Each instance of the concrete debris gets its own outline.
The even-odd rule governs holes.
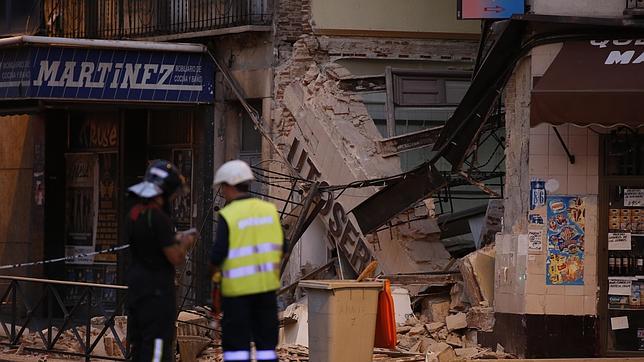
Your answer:
[[[300,345],[308,348],[308,301],[307,297],[305,297],[288,306],[283,313],[282,321],[283,319],[285,321],[282,332],[280,336],[280,345]],[[289,324],[285,322],[289,320]]]
[[[422,315],[426,316],[431,322],[440,322],[445,323],[446,318],[449,314],[450,308],[450,301],[446,299],[442,298],[428,298],[423,299],[422,304]]]
[[[463,282],[458,282],[451,287],[450,294],[450,309],[455,310],[462,311],[466,308],[465,304],[464,287]]]
[[[436,355],[438,362],[448,362],[456,360],[456,355],[454,351],[451,346],[444,342],[440,342],[430,346],[430,351]]]
[[[481,302],[487,302],[490,306],[493,302],[494,294],[494,272],[495,254],[494,243],[463,257],[459,262],[459,268],[463,278],[466,297],[472,305],[480,305]]]
[[[281,362],[309,362],[309,351],[307,347],[296,345],[282,345],[277,348],[278,360]],[[220,347],[214,348],[216,347],[211,346],[202,353],[197,360],[199,362],[213,361],[218,362],[223,362],[222,351]]]
[[[463,347],[464,344],[462,340],[461,336],[458,335],[454,333],[450,333],[447,338],[445,342],[453,347],[459,347],[459,348]]]
[[[492,307],[473,307],[467,312],[466,319],[468,328],[471,328],[486,332],[492,332],[495,323],[494,312]]]
[[[445,326],[445,323],[441,322],[431,322],[433,323],[425,324],[425,328],[430,334],[436,332],[441,329]]]
[[[468,347],[466,348],[458,348],[454,349],[456,356],[465,359],[470,359],[480,353],[479,349],[474,347]]]
[[[423,323],[423,317],[415,318],[408,318],[405,324],[397,326],[398,352],[419,354],[428,359],[419,359],[419,361],[457,361],[482,358],[511,359],[515,357],[500,351],[499,353],[477,346],[477,330],[468,328],[465,313],[460,312],[447,316],[447,323],[439,322]],[[410,361],[415,361],[414,357],[410,355]],[[449,330],[447,326],[451,326],[454,330]],[[477,313],[482,312],[478,306]],[[455,322],[457,326],[451,325]]]
[[[179,313],[176,324],[177,330],[177,336],[206,336],[209,331],[208,326],[210,321],[204,315],[198,314],[194,312],[189,312],[183,311]]]
[[[448,330],[451,331],[462,329],[466,328],[467,326],[466,318],[466,314],[461,312],[458,313],[453,315],[448,316],[446,319],[446,325]]]

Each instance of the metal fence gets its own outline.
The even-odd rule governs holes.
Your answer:
[[[100,0],[43,0],[43,27],[48,36],[113,39],[136,38],[196,32],[247,25],[270,25],[272,18],[272,4],[274,0]]]
[[[127,360],[129,350],[124,342],[127,332],[127,328],[118,332],[114,322],[124,314],[127,287],[123,286],[49,280],[22,277],[0,276],[1,291],[0,308],[0,344],[20,347],[27,350],[50,352],[82,357],[88,361],[92,359]],[[109,336],[111,353],[100,354],[99,343],[104,343]],[[71,289],[81,291],[70,306],[66,297]],[[106,293],[116,293],[116,303],[104,303]],[[77,347],[72,350],[68,347],[70,343]]]

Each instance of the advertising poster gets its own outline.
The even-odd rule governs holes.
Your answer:
[[[174,200],[173,205],[172,214],[177,227],[180,230],[185,230],[191,228],[192,210],[191,196],[192,180],[192,150],[188,149],[175,149],[173,152],[173,162],[177,167],[185,179],[186,184],[188,188],[187,192],[183,193]]]
[[[66,207],[65,242],[66,246],[95,246],[95,239],[97,208],[97,172],[96,156],[93,154],[66,154]]]
[[[96,240],[96,250],[103,250],[118,245],[118,227],[117,206],[118,202],[117,183],[117,172],[118,168],[116,152],[98,153],[99,173],[99,197],[98,220]],[[96,255],[95,261],[106,262],[114,262],[118,261],[115,253]]]
[[[546,270],[546,285],[584,285],[584,277],[585,218],[586,214],[584,199],[579,197],[563,196],[548,196],[547,201],[547,247]]]

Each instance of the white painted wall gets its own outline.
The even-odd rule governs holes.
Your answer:
[[[627,2],[623,0],[577,0],[573,1],[569,0],[529,0],[528,2],[531,6],[533,13],[541,15],[579,16],[584,17],[622,17]]]
[[[314,268],[323,265],[327,262],[327,248],[324,240],[325,230],[323,223],[318,217],[314,221],[304,233],[300,240],[293,250],[288,265],[288,273],[291,277],[288,283],[293,281],[305,274]],[[302,269],[305,269],[304,274]]]

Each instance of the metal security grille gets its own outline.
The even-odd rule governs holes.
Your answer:
[[[44,30],[48,36],[115,39],[133,38],[196,32],[208,30],[248,25],[270,25],[272,18],[272,0],[101,0],[52,0],[44,2]]]

